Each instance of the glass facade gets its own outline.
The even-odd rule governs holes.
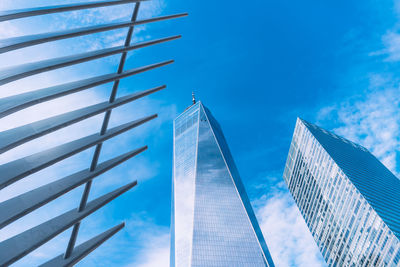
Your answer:
[[[284,173],[284,179],[300,210],[326,262],[331,266],[400,266],[400,180],[395,176],[365,148],[298,118],[296,125],[287,160]]]
[[[198,267],[217,266],[274,266],[264,239],[232,158],[224,137],[218,124],[211,114],[199,101],[189,108],[174,121],[174,166],[172,227],[171,250],[171,266],[194,266]]]

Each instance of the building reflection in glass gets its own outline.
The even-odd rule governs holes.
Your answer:
[[[199,101],[193,105],[177,118],[174,123],[174,171],[173,194],[172,230],[171,247],[171,266],[272,266],[274,266],[264,239],[232,158],[224,137],[218,124],[211,114]]]

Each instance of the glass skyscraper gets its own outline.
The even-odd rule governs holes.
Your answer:
[[[391,172],[365,148],[298,118],[284,172],[284,178],[326,262],[331,266],[400,266],[400,180]]]
[[[209,111],[200,101],[190,107],[174,120],[174,144],[173,189],[171,239],[171,266],[181,267],[234,266],[241,267],[274,266],[266,244],[226,142],[220,127]]]

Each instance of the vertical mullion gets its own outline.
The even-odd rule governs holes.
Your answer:
[[[71,254],[75,245],[76,240],[78,232],[79,232],[80,222],[77,222],[73,227],[73,228],[64,257],[64,258],[68,258]],[[92,179],[85,184],[84,191],[82,195],[78,210],[81,211],[85,208],[92,184]],[[93,156],[90,167],[90,171],[92,171],[96,168],[101,150],[102,146],[102,143],[99,143],[96,147]],[[109,122],[111,114],[111,110],[105,112],[105,114],[100,132],[100,135],[104,135],[107,129]],[[119,84],[119,80],[114,80],[113,87],[110,96],[109,101],[111,104],[115,100],[118,89]],[[123,71],[127,56],[127,52],[123,52],[121,56],[119,65],[117,73],[119,74],[123,72]],[[132,25],[129,29],[125,41],[125,46],[129,46],[133,35],[134,26]],[[140,5],[140,2],[136,2],[131,19],[132,23],[136,21]]]

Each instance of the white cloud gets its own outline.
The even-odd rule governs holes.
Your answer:
[[[396,174],[399,172],[399,158],[397,154],[400,149],[400,118],[399,114],[400,106],[400,85],[397,80],[389,76],[384,76],[376,74],[371,76],[370,83],[371,89],[366,95],[357,98],[348,99],[338,104],[323,108],[318,115],[318,120],[322,122],[327,121],[336,121],[340,126],[334,129],[335,132],[356,143],[358,143],[369,149],[383,164]]]
[[[144,267],[169,267],[170,252],[169,239],[169,232],[163,235],[150,237],[147,241],[149,243],[144,250],[139,253],[139,261],[133,264],[127,266]]]
[[[385,46],[385,48],[382,52],[382,53],[387,55],[386,61],[399,61],[400,59],[400,34],[391,31],[384,35],[382,39]]]
[[[372,56],[384,56],[384,61],[389,62],[396,62],[400,60],[400,34],[397,33],[393,31],[388,31],[387,33],[382,36],[382,43],[384,47],[383,49],[376,51],[371,52],[369,55]]]
[[[369,79],[369,88],[359,88],[360,92],[364,92],[364,94],[349,98],[320,109],[317,114],[317,122],[323,125],[325,122],[331,125],[334,121],[337,126],[333,130],[338,134],[369,149],[382,163],[396,175],[399,176],[400,172],[400,118],[399,114],[400,106],[400,81],[397,77],[397,73],[391,69],[398,70],[396,65],[400,59],[400,21],[397,21],[381,38],[383,49],[370,53],[370,56],[383,56],[382,63],[384,67],[383,71],[368,73]],[[400,17],[400,2],[393,2],[395,12],[398,18]]]
[[[381,37],[384,48],[378,51],[370,53],[372,54],[370,55],[383,55],[387,57],[383,60],[389,62],[396,62],[400,61],[400,32],[399,34],[400,26],[400,21],[397,21],[395,25],[390,29]],[[393,10],[397,16],[397,18],[400,18],[400,2],[398,1],[394,1],[393,3],[394,7]]]
[[[150,18],[154,16],[160,15],[165,8],[166,6],[166,4],[164,0],[154,0],[150,1],[146,1],[141,3],[140,11],[138,15],[138,19],[146,19]]]
[[[392,28],[387,30],[385,34],[383,34],[381,38],[382,44],[384,48],[377,51],[374,51],[369,54],[372,56],[385,56],[384,61],[387,62],[396,62],[400,60],[400,36],[399,32],[400,26],[400,22],[398,21]],[[400,5],[398,1],[394,1],[393,6],[394,4],[394,8],[393,10],[399,19],[400,15]]]
[[[302,266],[306,267],[311,266],[315,267],[320,266],[326,266],[316,244],[304,220],[301,215],[299,210],[283,182],[277,185],[278,190],[274,191],[270,197],[264,196],[260,199],[254,202],[256,213],[259,219],[259,223],[262,230],[275,265],[278,266]]]
[[[133,262],[125,267],[169,267],[170,251],[170,232],[168,227],[159,226],[156,224],[148,217],[135,215],[131,219],[127,221],[127,228],[130,233],[138,233],[134,239],[134,240],[139,241],[140,245],[135,254],[138,255],[131,261]]]
[[[21,34],[18,28],[14,26],[11,22],[4,22],[1,24],[0,31],[0,39],[3,39],[8,38],[12,36],[16,36],[21,35]]]

